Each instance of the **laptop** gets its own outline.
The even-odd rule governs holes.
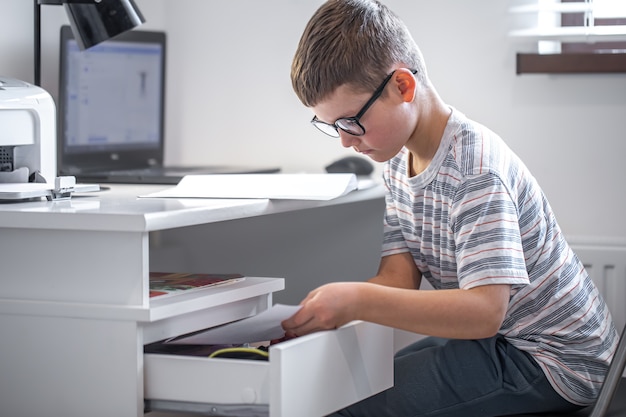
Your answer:
[[[84,51],[80,50],[69,25],[61,26],[60,41],[58,136],[57,159],[59,174],[75,176],[78,182],[89,183],[132,183],[177,184],[183,176],[190,174],[224,174],[269,173],[281,171],[276,167],[253,167],[228,165],[212,166],[164,166],[164,141],[166,36],[165,32],[132,30]]]

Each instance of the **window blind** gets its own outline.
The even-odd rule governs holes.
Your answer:
[[[585,0],[575,1],[547,0],[537,0],[517,1],[511,0],[512,4],[509,11],[522,27],[510,31],[509,36],[526,40],[543,41],[554,41],[568,43],[578,43],[583,42],[590,43],[603,42],[626,41],[626,0]],[[562,18],[563,14],[578,14],[582,16],[580,25],[562,26]],[[610,19],[618,24],[605,24],[606,19]]]

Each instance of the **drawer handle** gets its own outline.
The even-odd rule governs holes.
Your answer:
[[[257,394],[255,389],[248,387],[243,389],[242,394],[242,402],[245,404],[253,404],[257,402]]]

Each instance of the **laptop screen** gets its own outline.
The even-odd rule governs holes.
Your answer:
[[[61,30],[59,104],[59,170],[67,174],[77,173],[87,169],[117,169],[161,165],[163,161],[163,128],[165,73],[165,36],[164,32],[130,31],[83,51],[79,49],[69,26],[63,26]]]

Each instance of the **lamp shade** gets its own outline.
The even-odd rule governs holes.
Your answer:
[[[64,4],[65,9],[71,25],[74,36],[81,50],[88,48],[138,26],[146,21],[133,0],[104,0],[90,3],[74,3],[68,2]]]

